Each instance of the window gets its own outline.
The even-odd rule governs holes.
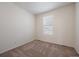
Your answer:
[[[53,23],[52,25],[53,21],[53,17],[51,16],[44,16],[43,19],[43,33],[46,34],[52,35],[53,34],[52,30],[53,32]]]

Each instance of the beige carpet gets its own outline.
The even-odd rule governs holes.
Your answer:
[[[39,40],[35,40],[33,41],[28,43],[24,45],[11,50],[6,52],[2,54],[0,54],[1,57],[74,57],[79,56],[75,50],[74,48],[61,45],[59,45],[51,43],[45,42]]]

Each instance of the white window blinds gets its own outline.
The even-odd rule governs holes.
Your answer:
[[[52,35],[53,33],[53,17],[51,16],[44,16],[43,19],[43,33],[46,34]]]

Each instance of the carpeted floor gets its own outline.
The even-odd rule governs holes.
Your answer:
[[[24,45],[11,50],[6,52],[2,54],[0,54],[1,57],[78,57],[79,55],[77,53],[74,48],[61,45],[50,43],[38,40],[34,40],[34,41],[28,43]]]

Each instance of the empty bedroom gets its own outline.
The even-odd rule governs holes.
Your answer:
[[[79,57],[79,3],[77,2],[0,2],[0,57]]]

